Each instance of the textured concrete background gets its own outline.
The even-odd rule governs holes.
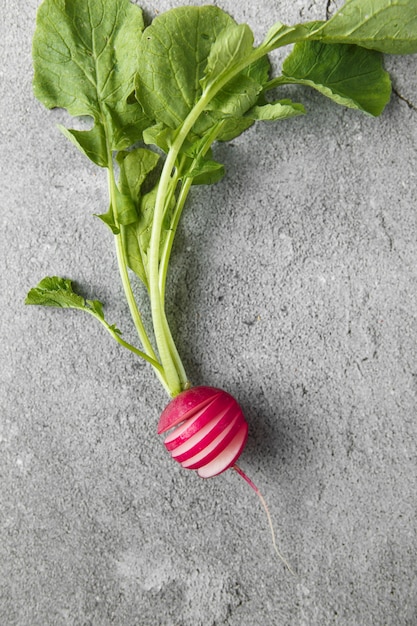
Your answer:
[[[167,399],[150,369],[114,343],[94,320],[82,314],[22,306],[26,291],[46,274],[72,277],[85,293],[104,300],[109,319],[134,337],[118,277],[111,236],[92,214],[106,210],[106,178],[68,143],[54,125],[65,116],[45,111],[32,97],[30,48],[38,0],[0,0],[1,100],[0,359],[0,625],[5,626],[262,626],[412,626],[417,624],[416,510],[417,370],[417,78],[415,57],[388,59],[396,92],[382,117],[376,120],[337,106],[311,91],[292,90],[310,109],[305,118],[256,127],[237,140],[215,150],[229,172],[220,185],[193,191],[178,237],[171,274],[169,314],[189,376],[195,382],[222,386],[239,397],[250,423],[250,439],[240,463],[267,498],[281,549],[298,573],[294,578],[274,555],[264,513],[247,485],[232,471],[207,482],[171,463],[154,428]],[[218,4],[252,26],[258,39],[275,20],[296,21],[326,17],[326,0],[225,0]],[[143,2],[149,16],[180,3],[171,0]]]

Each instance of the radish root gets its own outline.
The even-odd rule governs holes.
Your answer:
[[[296,574],[288,562],[285,558],[279,551],[277,546],[276,539],[271,516],[268,507],[264,498],[262,494],[253,482],[237,464],[235,463],[232,467],[249,485],[254,491],[258,497],[264,510],[266,514],[271,534],[274,550],[280,559],[290,572],[292,575],[296,576]]]

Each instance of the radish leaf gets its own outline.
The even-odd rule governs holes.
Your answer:
[[[207,106],[205,110],[221,112],[221,116],[239,118],[252,106],[256,103],[257,98],[262,89],[262,85],[251,78],[243,75],[238,75],[227,83],[225,87],[216,94]]]
[[[287,26],[280,22],[275,23],[268,32],[261,45],[261,47],[267,53],[279,47],[308,39],[311,35],[311,33],[319,29],[325,22],[320,21],[308,23],[300,24],[292,26]]]
[[[269,62],[264,56],[252,64],[247,62],[253,50],[253,34],[248,26],[236,24],[233,19],[217,7],[205,6],[201,7],[182,7],[170,10],[156,18],[144,32],[140,45],[140,61],[136,82],[137,97],[148,117],[171,129],[177,128],[186,118],[205,91],[222,80],[241,62],[243,70],[235,77],[232,73],[224,88],[217,88],[215,94],[208,100],[204,115],[197,117],[192,132],[202,137],[221,119],[228,117],[238,119],[252,106],[256,104],[257,97],[269,75]],[[154,127],[149,135],[150,128],[145,133],[145,140],[153,142],[167,152],[166,136],[162,127]],[[235,136],[248,127],[247,121],[229,127],[225,137]]]
[[[262,48],[268,52],[278,47],[306,40],[320,40],[326,43],[333,43],[354,44],[365,48],[372,49],[388,54],[408,54],[417,52],[417,13],[415,0],[347,0],[329,21],[318,21],[290,26],[277,22],[267,34],[262,44]]]
[[[283,67],[283,76],[270,83],[269,87],[287,83],[296,83],[312,87],[339,104],[352,108],[359,109],[375,116],[380,114],[389,100],[391,92],[391,83],[389,75],[383,68],[381,53],[359,47],[355,45],[331,44],[325,44],[316,41],[296,43],[293,50],[284,62]]]
[[[46,277],[40,281],[38,285],[30,290],[24,303],[29,304],[48,306],[60,308],[69,308],[83,310],[91,314],[109,326],[105,321],[102,302],[95,300],[87,300],[73,291],[72,280],[54,276],[52,277]],[[113,324],[111,327],[116,333],[121,334],[121,331],[116,328]]]
[[[148,281],[145,267],[146,259],[146,250],[141,246],[139,225],[143,220],[142,212],[143,208],[143,199],[141,199],[141,189],[148,177],[158,165],[159,159],[159,155],[152,151],[144,148],[138,148],[129,152],[119,152],[117,158],[120,171],[119,187],[122,193],[132,198],[135,206],[134,215],[132,212],[132,219],[121,222],[121,232],[127,259],[128,265],[147,287]]]
[[[85,131],[80,131],[72,129],[68,129],[62,125],[58,126],[62,133],[86,156],[96,164],[101,167],[108,167],[108,156],[106,142],[106,136],[104,128],[101,124],[95,124],[92,129]]]
[[[245,60],[252,53],[254,38],[252,31],[247,24],[231,24],[221,32],[212,46],[207,61],[207,65],[205,71],[205,75],[201,82],[203,89],[205,89],[218,78],[221,74],[226,72]]]
[[[119,186],[121,191],[132,198],[137,204],[142,187],[150,174],[154,171],[158,164],[160,159],[159,155],[151,150],[140,147],[128,152],[119,152],[117,156],[117,160],[120,170],[120,179]]]
[[[345,4],[329,21],[325,23],[314,37],[330,43],[351,43],[390,54],[408,54],[417,52],[417,11],[416,0],[347,0]]]
[[[100,322],[113,338],[121,345],[135,354],[151,363],[157,371],[161,370],[160,364],[154,359],[144,352],[138,349],[120,337],[122,334],[116,325],[107,323],[104,315],[102,303],[98,300],[87,300],[73,291],[72,280],[54,276],[42,279],[36,287],[30,290],[25,300],[25,304],[30,305],[40,305],[61,308],[68,308],[80,310],[87,312]]]
[[[152,23],[145,31],[140,43],[140,62],[136,84],[138,98],[146,114],[152,119],[162,122],[167,126],[175,129],[187,116],[202,92],[200,83],[210,53],[211,47],[222,30],[235,22],[219,8],[212,6],[204,7],[182,7],[170,10],[155,18]]]
[[[246,115],[251,119],[256,120],[262,120],[266,121],[281,120],[305,114],[305,109],[303,105],[298,103],[294,103],[290,100],[285,99],[259,106],[256,106],[249,110]]]
[[[142,11],[127,0],[117,0],[103,3],[92,0],[45,0],[38,9],[37,24],[33,42],[34,76],[34,94],[48,108],[58,107],[65,108],[72,116],[91,116],[99,127],[107,126],[108,139],[113,147],[118,147],[121,142],[126,143],[126,134],[132,135],[129,145],[138,139],[139,128],[149,124],[137,102],[127,102],[134,88],[134,75],[137,65],[137,50],[143,27]],[[72,135],[85,154],[100,164],[109,162],[101,140],[105,132],[101,127],[86,135]]]
[[[70,308],[85,309],[86,303],[83,297],[76,294],[73,290],[71,280],[53,276],[55,277],[46,277],[40,281],[38,285],[30,290],[26,298],[25,303],[30,304],[56,307],[61,308]]]
[[[207,185],[216,183],[223,178],[225,171],[224,165],[213,160],[209,159],[202,159],[201,161],[197,161],[192,167],[188,173],[188,174],[192,179],[192,185]]]

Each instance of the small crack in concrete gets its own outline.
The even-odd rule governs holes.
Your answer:
[[[379,217],[381,225],[383,232],[387,238],[388,239],[389,247],[390,252],[392,252],[394,247],[393,240],[392,236],[390,235],[389,230],[386,224],[385,216],[381,213]]]
[[[417,112],[417,105],[412,102],[407,98],[400,93],[396,88],[393,88],[392,91],[401,101],[405,102],[410,109],[416,112]]]
[[[332,9],[333,0],[327,0],[325,11],[326,19],[327,22],[332,16],[334,11],[334,9]]]

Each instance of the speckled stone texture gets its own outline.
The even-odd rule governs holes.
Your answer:
[[[134,335],[118,277],[111,233],[92,215],[107,209],[106,175],[88,163],[58,131],[55,124],[67,118],[60,112],[48,112],[31,96],[31,43],[38,0],[0,0],[0,138],[1,142],[0,317],[0,626],[414,626],[417,622],[416,510],[417,372],[417,58],[387,58],[393,76],[394,94],[382,117],[374,119],[336,105],[314,92],[295,88],[284,93],[305,103],[309,115],[284,122],[255,126],[239,139],[215,149],[216,157],[227,165],[227,177],[214,187],[193,189],[178,236],[170,276],[168,314],[187,370],[194,383],[221,386],[239,398],[250,425],[250,438],[240,464],[266,496],[280,547],[298,574],[294,578],[274,555],[265,515],[254,493],[233,471],[206,482],[171,461],[156,433],[156,423],[168,399],[149,367],[118,346],[94,320],[80,313],[23,306],[26,291],[48,273],[71,277],[85,294],[103,300],[109,318],[131,339]],[[274,21],[294,22],[324,18],[336,5],[325,0],[226,0],[215,3],[252,26],[258,42]],[[143,1],[148,18],[179,3],[168,0]]]

